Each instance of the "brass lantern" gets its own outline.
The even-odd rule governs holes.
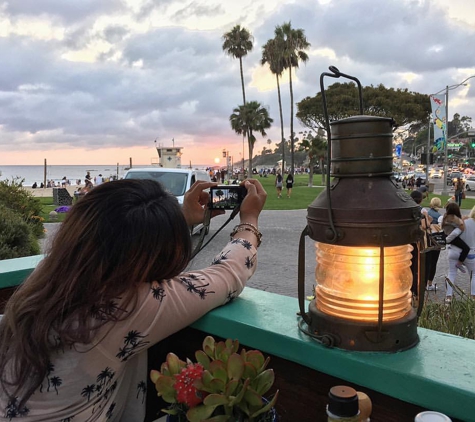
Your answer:
[[[394,121],[390,118],[363,115],[361,83],[355,78],[340,72],[334,67],[330,67],[331,73],[322,73],[320,80],[324,109],[327,125],[328,146],[327,187],[309,206],[307,214],[307,226],[302,234],[299,257],[299,299],[300,313],[308,328],[306,332],[326,344],[345,349],[360,351],[397,351],[412,347],[418,343],[417,326],[417,313],[413,306],[411,288],[415,274],[417,285],[421,284],[421,253],[420,208],[392,177],[393,161],[392,132]],[[323,84],[323,76],[338,78],[342,76],[357,82],[360,96],[360,115],[329,123]],[[304,308],[304,292],[302,246],[307,235],[316,242],[316,278],[315,299],[311,302],[307,313]],[[416,272],[411,269],[412,259],[414,250]]]

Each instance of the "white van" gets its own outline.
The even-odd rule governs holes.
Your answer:
[[[164,188],[172,194],[177,197],[179,204],[183,205],[184,195],[197,180],[206,181],[210,182],[211,181],[209,173],[204,170],[180,169],[172,168],[152,167],[150,168],[133,168],[127,171],[124,177],[126,179],[150,179],[160,182]],[[193,227],[192,232],[194,234],[198,233],[203,228],[202,224],[197,226]]]

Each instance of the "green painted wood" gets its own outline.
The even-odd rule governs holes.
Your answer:
[[[16,286],[22,283],[25,278],[31,273],[39,262],[43,259],[43,255],[36,255],[27,257],[5,260],[0,260],[0,289],[8,287]]]
[[[473,379],[475,372],[475,341],[419,328],[420,344],[409,350],[393,354],[352,352],[326,348],[300,331],[298,327],[298,299],[249,288],[246,288],[239,298],[232,303],[214,310],[195,323],[192,327],[217,336],[238,338],[241,343],[325,373],[422,407],[442,412],[458,419],[475,422],[475,383]],[[29,257],[0,261],[0,289],[18,285],[31,273],[43,256]]]
[[[434,331],[419,328],[420,343],[416,347],[403,352],[393,353],[353,352],[327,348],[298,330],[298,303],[297,299],[249,288],[246,288],[239,298],[229,305],[216,309],[196,322],[193,327],[217,336],[237,338],[244,344],[328,374],[425,408],[438,411],[465,421],[475,421],[475,383],[473,379],[475,372],[475,341]]]

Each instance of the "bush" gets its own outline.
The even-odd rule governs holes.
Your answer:
[[[37,238],[34,235],[31,226],[16,212],[8,208],[4,204],[0,204],[0,260],[17,258],[27,256],[36,255],[40,253],[40,249]]]
[[[471,339],[475,339],[475,301],[458,287],[452,284],[455,292],[457,296],[454,295],[452,300],[449,304],[430,302],[425,303],[420,317],[418,323],[420,327],[455,335]],[[448,283],[451,280],[446,279]]]
[[[7,179],[3,181],[0,181],[0,204],[2,204],[13,211],[25,221],[30,226],[33,233],[37,238],[43,235],[44,231],[43,223],[43,219],[39,216],[42,210],[42,205],[38,199],[34,197],[31,193],[25,190],[22,185],[25,179],[13,178],[11,181]]]
[[[38,238],[44,234],[43,219],[39,215],[42,209],[42,205],[39,200],[23,188],[22,184],[24,180],[15,177],[12,181],[8,180],[0,181],[0,259],[10,259],[39,254],[40,250]]]

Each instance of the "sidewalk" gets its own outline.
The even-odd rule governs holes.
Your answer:
[[[259,249],[257,270],[247,285],[254,288],[297,298],[298,294],[297,269],[299,237],[307,223],[306,219],[307,209],[302,210],[282,211],[262,211],[259,221],[259,228],[263,235],[262,244]],[[235,225],[239,222],[238,217],[227,225],[190,263],[189,269],[199,269],[210,265],[213,258],[229,240],[229,235]],[[305,244],[305,295],[312,295],[315,282],[315,272],[316,262],[314,241],[307,237]],[[445,284],[444,280],[448,270],[447,252],[442,250],[438,261],[437,272],[434,282],[437,286],[437,291],[427,292],[428,300],[442,302],[445,296]],[[229,213],[216,217],[211,221],[210,233],[205,239],[204,243],[219,229],[229,216]],[[456,284],[468,293],[470,292],[469,275],[459,273],[456,280]],[[56,223],[45,223],[47,234],[46,238],[41,241],[43,249],[60,225]]]

